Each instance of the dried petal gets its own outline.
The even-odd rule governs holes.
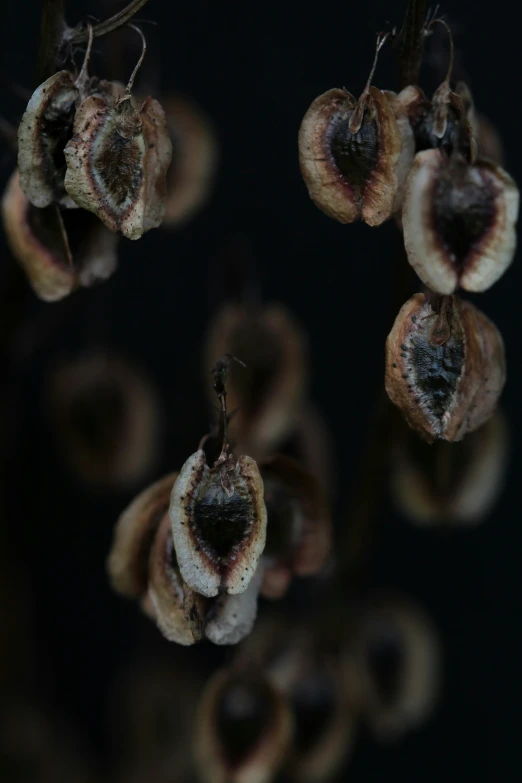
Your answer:
[[[208,467],[204,451],[200,449],[186,461],[173,488],[170,509],[174,543],[181,573],[186,583],[194,590],[205,596],[215,596],[222,590],[233,595],[245,591],[254,574],[265,545],[266,531],[266,510],[263,499],[263,483],[255,461],[245,455],[229,463],[216,463],[212,468]]]
[[[313,201],[326,214],[345,224],[360,219],[372,226],[379,225],[392,215],[399,185],[397,173],[402,147],[401,133],[388,100],[380,90],[370,86],[361,126],[352,132],[350,122],[358,104],[354,97],[344,90],[332,89],[315,99],[303,119],[299,133],[299,144],[301,172]]]
[[[78,205],[96,214],[111,231],[119,231],[131,239],[138,239],[148,230],[160,224],[165,210],[166,186],[166,172],[170,163],[172,150],[165,115],[158,101],[147,98],[139,110],[135,108],[130,97],[126,96],[115,103],[111,94],[90,96],[82,102],[75,116],[73,137],[65,148],[67,167],[64,186]]]
[[[210,608],[206,617],[205,636],[212,642],[219,645],[235,644],[241,641],[251,633],[257,616],[257,599],[263,579],[264,564],[260,562],[246,590],[238,595],[219,594]]]
[[[41,208],[46,207],[53,203],[59,203],[67,207],[76,206],[65,190],[64,181],[66,166],[63,149],[71,136],[76,102],[79,92],[72,76],[68,71],[63,70],[53,75],[37,88],[29,102],[20,124],[18,134],[18,165],[20,173],[20,186],[27,199],[35,206]]]
[[[518,189],[509,175],[499,167],[485,161],[469,164],[461,157],[455,156],[449,160],[436,149],[417,154],[408,179],[403,206],[403,224],[405,245],[409,261],[423,282],[433,290],[443,294],[452,293],[459,285],[468,291],[484,291],[500,278],[513,259],[516,245],[515,225],[518,217],[519,199]]]
[[[391,401],[399,407],[409,424],[430,442],[436,438],[452,441],[462,439],[466,433],[475,430],[491,416],[501,393],[505,378],[504,352],[502,338],[495,326],[474,306],[455,297],[448,297],[437,311],[425,294],[415,294],[401,309],[386,343],[386,389]]]

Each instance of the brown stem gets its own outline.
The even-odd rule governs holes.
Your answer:
[[[98,24],[93,27],[93,36],[96,38],[103,36],[127,24],[132,18],[149,0],[132,0],[126,7],[108,19]],[[68,36],[68,40],[73,44],[78,44],[88,40],[88,30],[82,26],[72,30]]]
[[[398,37],[399,67],[399,77],[401,89],[418,83],[420,68],[423,52],[425,34],[424,30],[426,13],[426,0],[409,0],[403,25]]]
[[[56,70],[56,65],[60,49],[67,30],[67,26],[65,22],[65,0],[44,0],[41,21],[41,28],[40,45],[37,63],[36,84],[40,84],[52,75]]]

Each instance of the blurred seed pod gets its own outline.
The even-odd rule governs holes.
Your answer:
[[[468,86],[463,82],[459,82],[456,86],[455,91],[459,96],[463,104],[466,115],[471,127],[476,146],[476,157],[482,160],[488,160],[499,166],[503,166],[503,147],[501,139],[495,127],[487,117],[477,111],[474,102],[472,94]]]
[[[413,134],[408,123],[403,121],[399,126],[386,94],[371,85],[379,50],[386,38],[379,38],[374,62],[366,87],[358,100],[345,90],[331,89],[314,100],[304,117],[299,132],[299,155],[301,172],[313,202],[326,214],[342,223],[351,223],[359,219],[372,226],[379,225],[390,217],[398,205],[397,196],[414,154]]]
[[[303,405],[308,375],[308,361],[305,337],[302,330],[284,307],[274,304],[254,309],[228,303],[214,317],[207,336],[205,355],[205,379],[208,384],[208,368],[214,365],[215,357],[230,354],[242,360],[247,368],[232,365],[229,371],[227,391],[228,408],[234,412],[229,425],[229,434],[238,451],[248,454],[258,460],[278,449],[279,444],[294,431]]]
[[[416,294],[401,308],[386,343],[386,390],[392,402],[398,406],[409,425],[430,442],[437,438],[450,441],[461,440],[466,433],[474,431],[489,419],[493,413],[505,381],[505,363],[502,337],[492,322],[474,306],[455,297],[428,297],[423,294]]]
[[[519,191],[513,179],[502,169],[487,161],[477,161],[470,164],[462,156],[454,155],[449,159],[438,150],[429,150],[417,154],[407,181],[402,216],[404,239],[408,260],[424,283],[439,294],[452,294],[458,286],[470,291],[485,291],[500,278],[512,261],[516,246],[516,224],[519,206]]]
[[[292,718],[285,700],[260,671],[219,670],[208,683],[199,704],[193,743],[195,760],[200,779],[204,783],[267,783],[275,777],[286,755],[292,735]]]
[[[163,223],[165,227],[178,226],[191,218],[204,204],[212,187],[216,173],[218,158],[218,148],[214,131],[208,119],[197,105],[189,99],[180,95],[168,95],[162,101],[167,120],[173,152],[172,161],[167,172],[167,193],[166,208]]]
[[[408,119],[413,132],[416,153],[434,149],[439,149],[449,155],[455,151],[462,153],[468,160],[472,154],[472,130],[468,120],[466,108],[463,104],[461,96],[449,88],[449,82],[444,81],[435,93],[430,101],[420,87],[411,85],[403,89],[396,97],[393,102],[394,110],[402,112]]]
[[[399,434],[392,450],[391,492],[396,505],[400,512],[416,525],[427,527],[446,525],[462,527],[474,525],[484,520],[490,512],[500,493],[505,476],[509,448],[507,425],[501,412],[497,411],[489,421],[459,443],[449,444],[441,440],[429,445],[405,428]]]
[[[359,675],[365,716],[371,731],[381,740],[396,740],[406,732],[423,724],[431,717],[439,694],[441,669],[441,652],[436,632],[431,621],[420,608],[408,598],[397,593],[374,593],[361,608],[350,651],[353,662]]]
[[[94,216],[81,210],[69,210],[62,212],[54,204],[42,210],[34,207],[25,196],[20,187],[17,169],[8,182],[2,201],[2,214],[7,241],[13,254],[24,270],[36,295],[46,301],[55,301],[63,298],[79,287],[88,286],[108,278],[116,270],[118,238],[104,227]]]
[[[279,454],[263,461],[260,465],[264,486],[264,496],[267,513],[267,538],[263,556],[264,572],[262,595],[269,598],[280,598],[286,591],[293,576],[307,576],[318,573],[324,565],[330,552],[332,534],[329,504],[319,482],[294,459]]]
[[[116,356],[111,357],[104,354],[89,354],[64,363],[55,369],[50,379],[49,404],[57,438],[66,462],[85,483],[102,488],[123,489],[141,481],[151,470],[158,456],[160,433],[160,413],[155,391],[147,378],[138,369]]]

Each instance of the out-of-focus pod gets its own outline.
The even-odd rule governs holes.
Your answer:
[[[199,705],[195,728],[193,745],[196,765],[202,783],[267,783],[273,779],[282,765],[289,748],[293,731],[292,717],[286,700],[261,671],[254,669],[248,671],[232,668],[218,671],[207,684]]]
[[[448,525],[460,527],[472,526],[484,520],[490,512],[501,491],[505,475],[509,447],[507,426],[503,416],[498,410],[487,423],[460,442],[451,444],[441,441],[428,445],[405,427],[398,436],[391,453],[392,460],[391,489],[396,506],[405,517],[415,524],[425,527]]]
[[[362,699],[363,712],[371,730],[379,739],[394,740],[407,731],[421,725],[430,718],[436,703],[440,686],[441,652],[436,632],[431,621],[421,609],[407,597],[393,593],[377,593],[369,597],[360,609],[354,635],[350,644],[351,664],[358,673]]]
[[[502,167],[504,158],[502,141],[499,134],[491,121],[485,116],[477,111],[474,102],[472,94],[467,84],[463,82],[459,82],[455,87],[455,91],[459,96],[464,108],[469,123],[471,127],[476,149],[476,157],[488,160]]]
[[[102,488],[126,488],[143,479],[152,469],[158,454],[160,434],[160,411],[156,393],[149,380],[141,371],[117,356],[93,353],[65,362],[54,370],[50,378],[49,405],[59,445],[67,463],[85,483]]]
[[[229,426],[229,436],[239,452],[247,453],[257,460],[272,453],[295,429],[305,397],[308,372],[308,361],[305,337],[301,328],[285,308],[275,304],[253,307],[227,303],[214,317],[208,333],[205,354],[205,380],[211,393],[209,368],[213,366],[216,356],[230,354],[245,362],[246,368],[231,364],[228,379],[228,408],[233,413]]]
[[[82,210],[61,210],[54,204],[40,210],[31,204],[20,188],[18,171],[16,169],[7,185],[2,202],[2,214],[7,241],[14,256],[24,270],[31,286],[38,297],[49,302],[64,298],[79,287],[88,287],[111,276],[117,266],[117,236],[113,234],[93,215]]]
[[[264,497],[267,510],[267,538],[263,557],[264,569],[262,596],[275,599],[283,596],[294,576],[309,576],[317,573],[323,568],[330,552],[331,542],[331,524],[329,503],[318,481],[295,460],[289,457],[278,455],[261,461],[260,468],[264,484]]]

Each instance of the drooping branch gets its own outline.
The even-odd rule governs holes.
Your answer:
[[[108,19],[93,26],[93,34],[94,38],[101,37],[128,23],[133,17],[149,0],[132,0],[126,7]],[[68,41],[73,44],[78,44],[88,41],[88,31],[86,27],[82,26],[71,30],[67,37]]]

